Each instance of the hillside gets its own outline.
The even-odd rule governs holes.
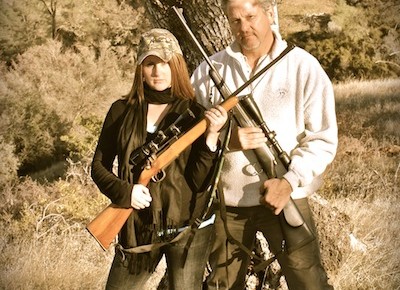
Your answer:
[[[297,32],[309,29],[309,25],[307,24],[305,20],[312,15],[331,14],[335,13],[336,4],[337,0],[327,0],[323,1],[313,0],[308,1],[306,0],[293,1],[287,0],[279,0],[278,3],[278,9],[280,29],[283,35],[288,35]]]

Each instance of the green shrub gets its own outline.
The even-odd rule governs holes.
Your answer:
[[[384,4],[379,5],[370,3],[367,7],[349,6],[343,1],[338,1],[338,5],[333,15],[326,15],[316,16],[309,22],[310,28],[305,31],[301,31],[288,36],[287,39],[304,48],[316,57],[320,62],[332,80],[337,81],[342,81],[352,79],[375,79],[395,77],[400,76],[400,56],[397,48],[400,43],[396,20]],[[319,29],[315,29],[316,23],[322,25]],[[388,16],[384,19],[382,15]],[[389,2],[386,5],[390,6]]]
[[[325,70],[332,80],[336,81],[342,81],[352,79],[374,79],[394,77],[397,75],[388,63],[378,63],[375,48],[378,44],[365,40],[354,41],[352,37],[343,32],[336,35],[330,35],[306,32],[300,32],[289,37],[289,40],[295,43],[315,56],[321,63]]]
[[[40,45],[51,39],[59,40],[64,50],[71,49],[77,52],[82,46],[91,47],[100,53],[101,43],[105,40],[109,40],[114,50],[123,55],[134,56],[132,49],[135,50],[139,36],[142,30],[137,28],[149,26],[148,20],[144,17],[144,10],[142,6],[134,10],[129,2],[121,1],[93,0],[83,1],[51,1],[55,9],[55,15],[54,20],[48,10],[49,1],[36,1],[21,0],[17,1],[0,1],[0,26],[2,30],[0,37],[0,59],[10,64],[18,55],[23,53],[33,46]]]
[[[83,225],[84,225],[109,203],[106,197],[100,194],[96,186],[92,183],[83,185],[77,178],[70,178],[68,181],[62,180],[50,183],[40,183],[35,181],[30,178],[26,178],[17,184],[4,187],[0,200],[0,226],[3,233],[8,232],[3,238],[7,241],[18,239],[34,238],[36,239],[52,232],[56,234],[62,234],[63,231],[68,230],[76,224],[80,224],[77,230],[81,231]]]
[[[18,1],[0,1],[0,25],[1,29],[0,38],[0,59],[9,63],[19,54],[23,53],[25,51],[30,47],[44,43],[47,37],[48,29],[47,19],[42,15],[45,15],[45,6],[39,1],[33,1],[22,0]]]
[[[16,99],[6,101],[7,105],[7,111],[3,113],[9,118],[8,129],[4,136],[8,142],[12,142],[15,147],[15,153],[19,160],[20,164],[19,173],[24,174],[42,169],[57,160],[61,160],[66,151],[65,144],[61,141],[60,136],[66,133],[68,129],[68,123],[63,122],[56,112],[48,107],[38,95],[33,92],[26,92],[28,95],[21,95],[17,101]]]
[[[67,148],[69,153],[69,157],[72,162],[76,162],[80,161],[84,164],[90,164],[100,133],[103,120],[97,116],[93,116],[82,117],[78,118],[71,129],[68,133],[60,138],[67,144]]]
[[[96,59],[96,52],[88,48],[81,48],[79,53],[72,51],[61,53],[62,43],[55,41],[49,41],[45,44],[31,48],[18,57],[11,68],[7,68],[4,62],[1,67],[0,84],[0,112],[1,118],[0,129],[4,134],[5,141],[15,145],[15,153],[19,158],[21,166],[19,172],[22,174],[43,169],[53,163],[64,160],[68,157],[91,158],[102,121],[111,103],[116,99],[127,92],[130,86],[131,76],[127,77],[130,71],[124,71],[120,69],[119,65],[129,58],[123,58],[110,48],[109,42],[104,42],[100,48],[100,54]]]
[[[3,136],[0,136],[0,159],[2,163],[2,166],[0,166],[0,190],[17,180],[17,171],[19,167],[19,159],[14,155],[15,148],[13,144],[5,141]]]

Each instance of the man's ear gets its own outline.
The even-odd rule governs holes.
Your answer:
[[[269,21],[270,26],[271,25],[274,24],[274,11],[272,6],[270,7],[266,10],[266,14]]]

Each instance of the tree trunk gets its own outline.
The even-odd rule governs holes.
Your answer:
[[[50,5],[50,6],[43,0],[42,1],[42,2],[45,6],[47,10],[51,17],[51,25],[52,39],[55,39],[56,37],[56,17],[57,5],[57,1],[55,0],[51,0]]]
[[[179,41],[188,64],[190,73],[205,59],[187,33],[172,8],[173,5],[181,9],[188,25],[196,38],[200,43],[207,54],[210,55],[221,50],[231,43],[233,39],[227,20],[221,8],[218,0],[197,0],[171,1],[152,0],[146,1],[144,5],[154,27],[158,27],[167,29],[173,33]]]

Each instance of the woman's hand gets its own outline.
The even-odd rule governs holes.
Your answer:
[[[131,195],[131,205],[133,208],[138,210],[143,209],[150,206],[150,203],[152,200],[150,193],[148,188],[140,184],[135,184],[133,187]]]
[[[205,118],[207,119],[208,123],[208,127],[206,133],[206,143],[210,150],[214,152],[217,150],[217,145],[219,136],[219,132],[226,122],[227,120],[227,113],[225,109],[221,106],[217,105],[216,107],[212,108],[209,110],[205,111]]]
[[[219,130],[223,127],[227,120],[227,112],[222,106],[218,105],[206,111],[205,112],[205,116],[208,121],[208,126],[207,133],[210,134],[215,134],[219,133]]]

